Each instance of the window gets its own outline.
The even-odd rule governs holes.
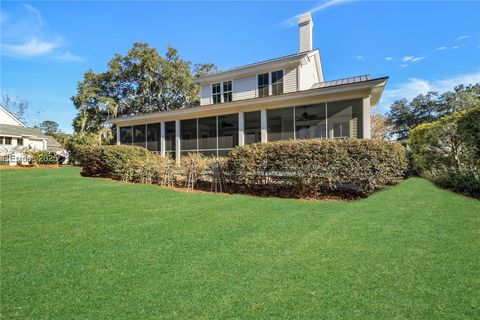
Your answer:
[[[23,146],[23,139],[21,138],[17,138],[17,145],[22,146]]]
[[[321,138],[326,138],[326,105],[324,102],[319,104],[304,106],[299,106],[295,108],[295,121],[296,139]]]
[[[258,77],[258,97],[265,97],[269,95],[269,74],[267,73],[263,74],[259,74]]]
[[[5,137],[5,145],[11,145],[12,143],[12,138],[10,137]]]
[[[132,127],[121,127],[120,130],[120,140],[121,144],[126,144],[131,145],[132,143]]]
[[[267,127],[268,135],[268,141],[272,141],[293,139],[294,137],[293,119],[294,113],[293,106],[288,108],[277,109],[271,110],[267,110],[267,121],[268,129]]]
[[[224,102],[231,102],[232,100],[232,81],[225,81],[227,82],[223,82],[223,98]]]
[[[146,126],[144,125],[133,126],[133,145],[139,146],[142,147],[146,147],[146,135],[145,137]]]
[[[210,117],[206,118],[198,118],[198,142],[200,150],[214,150],[216,153],[217,143],[217,122],[216,124],[217,118],[215,117]]]
[[[182,155],[185,151],[190,152],[197,152],[197,119],[190,119],[188,120],[181,120],[180,123],[181,146]]]
[[[356,99],[354,100],[327,102],[328,138],[355,138],[362,137],[362,99]]]
[[[272,95],[284,94],[283,93],[283,70],[278,70],[280,71],[276,71],[272,72],[271,77],[272,75]]]
[[[254,111],[252,112],[244,112],[244,144],[252,144],[261,141],[261,111]]]
[[[172,122],[165,122],[165,149],[166,155],[171,155],[173,159],[174,157],[175,159],[175,142],[176,136],[175,138],[176,132],[175,125],[175,121],[170,121]]]
[[[212,102],[213,104],[222,102],[221,101],[221,87],[220,83],[215,83],[217,84],[212,84]]]
[[[218,116],[218,149],[228,149],[233,148],[238,145],[238,114],[230,114],[232,115]]]
[[[147,149],[151,151],[160,151],[160,126],[159,122],[154,124],[147,124]]]

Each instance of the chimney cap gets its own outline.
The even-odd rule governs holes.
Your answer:
[[[308,12],[301,15],[300,15],[298,24],[305,24],[312,23],[312,19],[311,12]]]

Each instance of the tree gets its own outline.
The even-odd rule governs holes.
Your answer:
[[[44,134],[49,135],[55,135],[59,133],[60,133],[59,126],[57,122],[50,120],[46,120],[42,122],[37,126],[36,127],[41,130]]]
[[[391,125],[390,125],[386,116],[380,114],[376,114],[371,116],[371,138],[374,139],[384,140],[388,138],[391,133]]]
[[[23,100],[18,97],[12,97],[8,94],[7,93],[3,93],[1,94],[1,98],[2,100],[1,105],[23,122],[26,122],[26,116],[27,110],[29,105],[27,101]]]
[[[102,73],[95,73],[89,69],[84,75],[84,79],[77,86],[77,93],[72,99],[78,113],[73,123],[75,132],[82,134],[86,132],[101,133],[105,137],[106,120],[110,117],[115,117],[140,114],[158,111],[165,111],[199,105],[199,87],[194,82],[195,76],[205,75],[217,70],[213,64],[197,64],[192,68],[191,62],[181,59],[176,49],[168,46],[164,58],[156,50],[145,43],[135,43],[125,56],[117,54],[109,61],[107,71]]]
[[[405,99],[397,100],[391,105],[390,110],[387,114],[388,123],[392,126],[392,135],[398,140],[407,140],[412,129],[421,124],[435,121],[441,118],[452,114],[459,111],[471,109],[472,107],[480,105],[480,83],[473,85],[460,85],[454,88],[454,91],[446,92],[442,94],[435,92],[430,92],[425,95],[421,94],[417,96],[409,102]]]

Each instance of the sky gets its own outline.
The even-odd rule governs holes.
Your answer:
[[[88,69],[98,72],[105,71],[109,60],[117,53],[125,54],[134,42],[146,42],[164,54],[167,44],[177,48],[182,58],[197,63],[214,63],[222,70],[298,52],[298,28],[295,17],[310,10],[314,19],[313,46],[320,49],[325,79],[330,80],[371,73],[372,77],[390,76],[380,104],[374,112],[385,113],[393,101],[404,97],[408,99],[431,90],[442,92],[453,89],[454,85],[480,82],[480,1],[459,2],[429,1],[375,1],[329,0],[324,1],[308,1],[188,2],[138,1],[134,2],[66,1],[0,1],[1,50],[0,65],[0,87],[2,92],[29,101],[28,124],[33,125],[44,120],[56,120],[64,132],[72,132],[71,124],[76,112],[70,99],[76,92],[76,86]]]

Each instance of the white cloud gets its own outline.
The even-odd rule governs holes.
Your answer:
[[[442,51],[447,49],[447,47],[443,46],[436,48],[436,51]]]
[[[354,58],[360,61],[364,61],[365,60],[364,56],[360,55],[356,55],[358,56],[354,56]]]
[[[351,2],[355,0],[331,0],[329,1],[325,1],[307,11],[312,13],[319,12],[331,7],[333,7],[347,2]],[[298,22],[298,18],[304,13],[298,14],[287,19],[281,22],[280,24],[287,27],[295,26]]]
[[[392,61],[395,59],[393,58],[394,57],[388,56],[384,59],[388,61]]]
[[[470,36],[468,35],[464,35],[460,36],[456,39],[458,40],[462,40],[470,38]]]
[[[2,28],[2,37],[0,45],[2,55],[17,58],[30,59],[39,58],[68,61],[81,61],[83,59],[67,50],[67,43],[61,35],[48,29],[40,11],[31,5],[27,4],[23,4],[21,14],[13,14],[11,16],[4,12],[1,12]]]
[[[19,56],[30,57],[39,56],[51,53],[58,45],[54,43],[47,42],[34,38],[22,44],[15,45],[11,44],[2,44],[1,49],[2,47],[2,53],[9,56]]]
[[[417,62],[423,60],[425,57],[416,57],[412,59],[411,62],[414,62],[412,63]]]
[[[457,45],[455,46],[450,47],[455,50],[456,49],[460,48],[461,47]]]
[[[402,58],[402,61],[407,62],[412,60],[415,58],[412,56],[406,56]]]
[[[398,85],[390,89],[387,88],[382,95],[381,102],[379,108],[381,112],[387,111],[391,104],[396,100],[404,98],[411,100],[419,94],[425,94],[431,91],[435,91],[441,93],[452,90],[456,86],[462,84],[471,84],[480,83],[480,72],[475,72],[475,73],[456,75],[450,78],[429,80],[416,78],[411,78],[406,82]]]

